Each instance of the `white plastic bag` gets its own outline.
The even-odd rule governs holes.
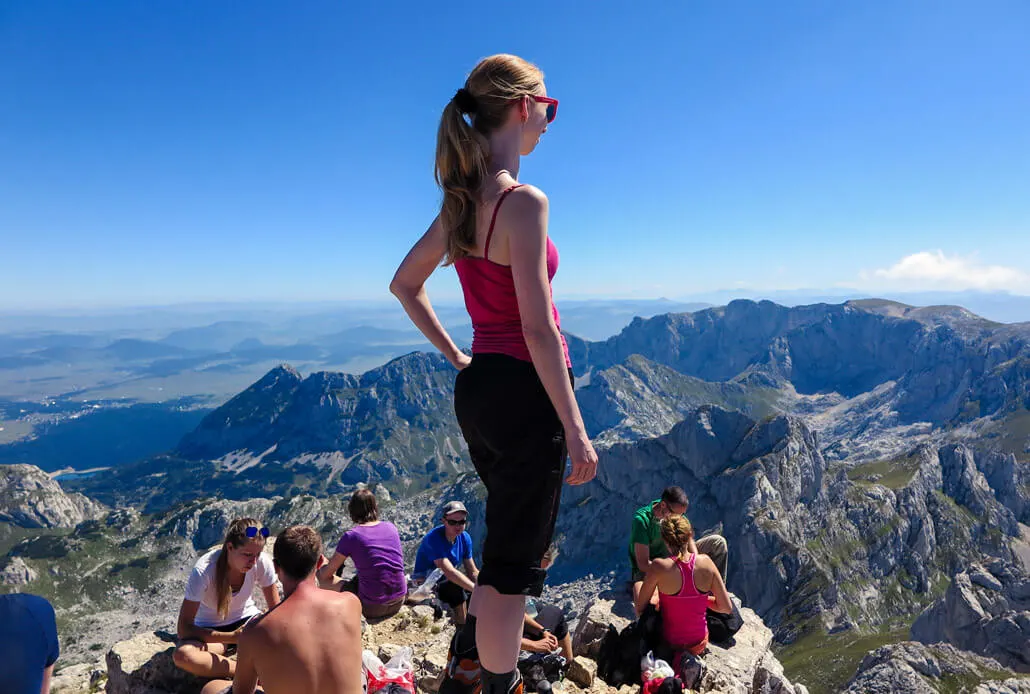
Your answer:
[[[443,578],[443,574],[442,570],[438,568],[434,568],[428,575],[423,583],[411,593],[409,597],[411,601],[416,602],[432,598],[434,589],[438,582]]]
[[[366,694],[374,694],[395,684],[412,694],[415,694],[413,670],[413,653],[410,647],[401,648],[385,665],[375,654],[368,650],[364,650],[362,654],[363,669],[367,684]]]
[[[671,677],[675,674],[671,666],[665,661],[654,657],[653,651],[649,651],[641,660],[642,683],[645,683],[653,679],[663,679],[667,677]]]

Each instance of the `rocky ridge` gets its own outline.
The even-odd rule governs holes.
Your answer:
[[[866,656],[845,692],[849,694],[936,694],[940,692],[968,692],[972,694],[1030,694],[1030,679],[1017,677],[1011,670],[1007,670],[996,661],[962,651],[948,644],[927,645],[913,642],[904,642],[879,648]]]
[[[204,682],[177,669],[171,659],[175,639],[167,632],[145,632],[116,644],[108,651],[103,662],[67,668],[58,678],[56,691],[78,694],[97,690],[101,685],[108,694],[197,694]],[[752,611],[746,609],[741,612],[745,622],[731,647],[712,646],[705,658],[709,671],[695,692],[719,692],[725,694],[807,694],[807,688],[788,680],[771,650],[772,634]],[[414,674],[419,692],[436,694],[443,680],[449,642],[455,630],[446,619],[434,620],[431,608],[406,606],[394,617],[364,625],[363,646],[386,661],[402,647],[411,647],[414,655]],[[611,613],[612,601],[599,600],[590,604],[576,626],[574,640],[575,659],[565,680],[555,690],[572,693],[579,692],[637,694],[640,686],[612,689],[597,676],[596,645],[590,642],[590,635],[603,633],[610,623],[622,629],[627,621]]]
[[[929,644],[944,642],[965,650],[994,659],[1002,665],[1021,673],[1030,673],[1030,575],[1015,566],[998,560],[985,564],[975,564],[954,576],[944,595],[922,613],[912,626],[911,635],[914,640]]]
[[[800,418],[785,414],[757,421],[737,412],[702,406],[664,435],[603,448],[596,483],[566,490],[558,528],[568,570],[584,571],[593,566],[625,567],[627,527],[634,510],[668,483],[690,490],[691,504],[688,514],[698,533],[721,532],[732,550],[727,584],[775,630],[780,640],[789,642],[816,624],[833,631],[919,609],[928,599],[935,583],[983,554],[1012,558],[1006,538],[1019,533],[1014,514],[997,500],[971,452],[961,447],[935,448],[925,445],[887,469],[889,477],[861,468],[832,468],[822,455],[815,435]],[[583,526],[596,529],[586,536],[574,530]]]
[[[0,521],[24,528],[48,528],[73,526],[85,520],[98,518],[107,510],[101,505],[81,494],[65,492],[61,485],[40,469],[30,465],[0,465]]]

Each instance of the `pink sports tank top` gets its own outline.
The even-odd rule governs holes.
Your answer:
[[[706,612],[708,605],[708,594],[699,592],[694,583],[693,576],[696,554],[691,554],[686,562],[676,559],[682,575],[682,587],[677,595],[662,594],[660,598],[663,635],[667,643],[674,648],[686,648],[702,642],[708,635]]]
[[[525,361],[531,361],[531,356],[523,335],[522,324],[510,266],[496,263],[488,259],[491,239],[500,206],[509,193],[521,185],[517,184],[505,190],[496,204],[485,241],[483,257],[466,257],[456,260],[454,264],[462,287],[466,307],[473,324],[472,353],[496,353],[503,354]],[[559,261],[557,249],[548,237],[546,249],[546,261],[549,285],[556,273]],[[562,334],[561,339],[567,367],[572,367],[565,338]],[[560,331],[560,320],[557,308],[552,302],[553,317]]]

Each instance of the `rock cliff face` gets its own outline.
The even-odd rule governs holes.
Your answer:
[[[930,646],[909,641],[880,648],[866,656],[846,690],[846,694],[935,694],[939,692],[971,692],[975,694],[1019,694],[1030,693],[1030,679],[1018,678],[1013,672],[1002,667],[998,662],[962,651],[944,643]]]
[[[728,585],[775,630],[779,639],[789,641],[815,624],[828,629],[847,628],[917,609],[929,598],[933,583],[960,569],[963,563],[984,555],[1012,557],[1006,538],[1019,532],[1012,513],[998,501],[970,451],[960,446],[922,447],[898,460],[845,469],[829,467],[810,428],[799,418],[784,414],[757,422],[738,412],[702,406],[663,436],[604,447],[596,483],[565,490],[559,524],[566,571],[595,572],[618,568],[620,578],[628,578],[627,539],[633,510],[656,497],[662,487],[678,483],[692,499],[688,514],[698,533],[718,531],[728,539],[730,550]]]
[[[470,467],[463,457],[464,446],[453,411],[454,369],[440,356],[414,352],[360,376],[319,371],[303,379],[290,367],[280,366],[208,416],[181,441],[176,451],[104,474],[72,482],[75,487],[115,505],[132,504],[155,510],[216,493],[234,499],[313,492],[322,495],[348,492],[358,484],[383,484],[390,490],[408,496],[453,477]]]
[[[577,398],[590,436],[601,443],[629,442],[666,433],[692,410],[704,405],[716,405],[725,409],[738,410],[757,419],[774,413],[783,398],[777,390],[759,387],[750,387],[736,383],[716,383],[685,375],[639,355],[632,355],[622,363],[591,373],[583,386],[577,390]]]
[[[945,642],[962,649],[994,659],[1006,667],[1019,672],[1030,673],[1030,576],[1014,566],[998,560],[985,565],[975,564],[955,575],[944,596],[924,611],[912,626],[911,634],[913,639],[929,644]]]
[[[836,305],[821,304],[789,308],[766,302],[741,301],[691,314],[671,314],[633,321],[623,332],[601,343],[570,340],[570,350],[577,373],[610,367],[637,353],[684,374],[710,381],[736,381],[753,384],[780,385],[788,383],[801,394],[836,392],[849,399],[893,381],[901,385],[893,406],[901,422],[927,421],[944,424],[970,412],[980,417],[1014,405],[1026,406],[1030,391],[1030,331],[1027,327],[992,324],[958,308],[938,307],[919,309],[882,301],[859,301]]]
[[[24,528],[39,528],[72,527],[85,520],[99,518],[105,511],[104,507],[80,494],[65,492],[57,482],[39,468],[27,465],[0,466],[0,521]]]

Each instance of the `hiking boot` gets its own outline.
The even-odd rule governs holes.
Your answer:
[[[524,694],[524,686],[521,673],[517,668],[511,673],[496,674],[485,671],[481,671],[481,676],[482,694]]]

